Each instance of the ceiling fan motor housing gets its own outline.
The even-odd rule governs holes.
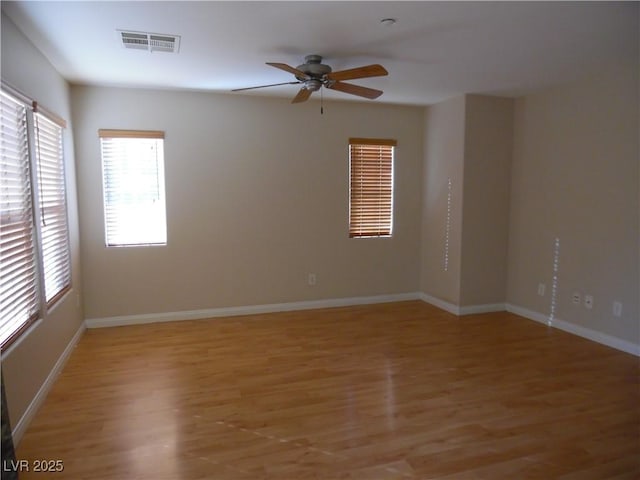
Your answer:
[[[304,58],[306,63],[296,67],[299,71],[304,72],[309,78],[296,76],[297,79],[304,83],[306,89],[312,91],[316,91],[320,89],[323,84],[323,76],[331,72],[332,70],[330,66],[321,63],[322,59],[321,55],[308,55]]]

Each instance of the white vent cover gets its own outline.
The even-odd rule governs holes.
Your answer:
[[[119,37],[121,42],[124,47],[129,49],[144,50],[151,52],[159,51],[161,52],[178,53],[180,41],[180,36],[174,35],[126,31],[118,30]]]

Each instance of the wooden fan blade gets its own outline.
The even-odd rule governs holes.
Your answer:
[[[297,69],[286,64],[280,63],[266,62],[266,64],[271,66],[288,72],[293,74],[298,78],[308,79],[309,77],[308,75],[301,71]]]
[[[389,75],[388,74],[387,70],[379,64],[374,64],[366,66],[351,69],[328,73],[326,77],[330,80],[334,80],[338,81],[354,79]]]
[[[272,87],[274,86],[287,85],[299,84],[303,82],[297,81],[293,82],[288,82],[273,84],[258,86],[235,89],[231,90],[232,92],[248,90],[263,88]]]
[[[309,90],[303,87],[294,98],[291,103],[300,103],[306,101],[310,96],[312,92]]]
[[[383,91],[378,90],[360,86],[348,83],[340,82],[335,82],[335,83],[327,87],[327,88],[344,92],[345,93],[351,94],[370,99],[374,99],[382,95]]]

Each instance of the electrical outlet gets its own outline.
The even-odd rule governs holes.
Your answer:
[[[314,273],[309,273],[308,276],[308,285],[313,286],[317,285],[316,284],[316,274]]]
[[[538,286],[537,292],[539,296],[543,296],[545,295],[546,285],[543,283],[539,283]]]
[[[614,301],[613,304],[613,315],[616,317],[621,317],[622,313],[622,303],[618,301]]]
[[[590,309],[594,308],[593,307],[593,296],[591,295],[585,295],[584,298],[584,304],[585,308]]]
[[[572,303],[575,305],[580,305],[581,301],[581,297],[580,293],[576,292],[572,295]]]

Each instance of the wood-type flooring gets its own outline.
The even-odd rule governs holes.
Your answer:
[[[419,301],[96,329],[86,331],[16,450],[30,471],[21,471],[21,479],[119,480],[266,479],[299,480],[530,479],[591,480],[640,478],[640,371],[638,358],[506,312],[457,317]],[[62,472],[34,472],[35,463],[44,460],[57,463]]]

